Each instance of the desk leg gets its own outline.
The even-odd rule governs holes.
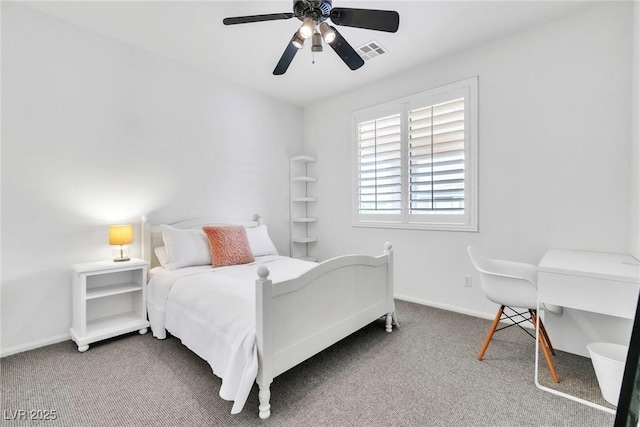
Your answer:
[[[603,411],[612,414],[616,413],[615,409],[608,408],[593,402],[550,388],[539,383],[539,355],[540,333],[540,323],[536,321],[535,327],[536,331],[535,360],[534,374],[535,378],[534,379],[536,386],[540,389],[559,396],[572,400]],[[537,312],[540,313],[541,304],[538,300]]]

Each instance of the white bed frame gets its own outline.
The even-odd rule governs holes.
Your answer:
[[[385,242],[383,255],[374,257],[362,255],[349,255],[337,257],[323,262],[295,279],[274,283],[269,278],[270,271],[266,265],[260,265],[257,269],[256,292],[256,331],[258,362],[258,371],[256,381],[259,387],[259,416],[263,419],[270,417],[270,383],[277,376],[381,317],[386,317],[385,330],[391,333],[393,325],[398,326],[393,297],[393,252],[391,243]],[[142,256],[154,266],[158,263],[153,254],[153,248],[163,243],[159,226],[151,226],[143,219],[142,229],[143,241]],[[193,220],[170,225],[180,228],[191,228],[212,223],[211,221]],[[241,224],[247,226],[255,226],[263,222],[257,214],[254,221]]]

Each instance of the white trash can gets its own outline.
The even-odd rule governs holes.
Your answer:
[[[603,398],[612,405],[617,406],[619,398],[628,348],[628,346],[610,343],[599,342],[587,344],[587,348],[589,352]]]

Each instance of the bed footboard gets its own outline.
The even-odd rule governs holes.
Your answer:
[[[385,329],[391,333],[393,325],[397,325],[393,295],[393,256],[392,245],[387,241],[383,254],[376,257],[360,255],[347,255],[331,259],[320,264],[295,279],[274,283],[269,278],[269,268],[262,264],[258,269],[258,278],[256,282],[256,334],[259,369],[256,380],[259,386],[260,418],[270,417],[270,384],[275,377],[379,318],[386,316]]]

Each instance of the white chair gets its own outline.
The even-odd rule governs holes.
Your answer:
[[[478,248],[469,245],[467,249],[473,265],[480,273],[482,289],[488,299],[500,306],[478,356],[478,360],[482,360],[492,338],[495,332],[515,325],[519,327],[535,339],[535,335],[519,324],[528,321],[532,323],[535,329],[536,321],[540,322],[539,327],[540,333],[538,339],[553,380],[557,383],[559,378],[550,355],[555,353],[542,322],[537,316],[537,266],[510,261],[487,258]],[[511,324],[497,329],[498,323],[502,320],[511,320]],[[520,313],[513,307],[526,309]],[[513,314],[506,314],[504,309],[509,309]]]

